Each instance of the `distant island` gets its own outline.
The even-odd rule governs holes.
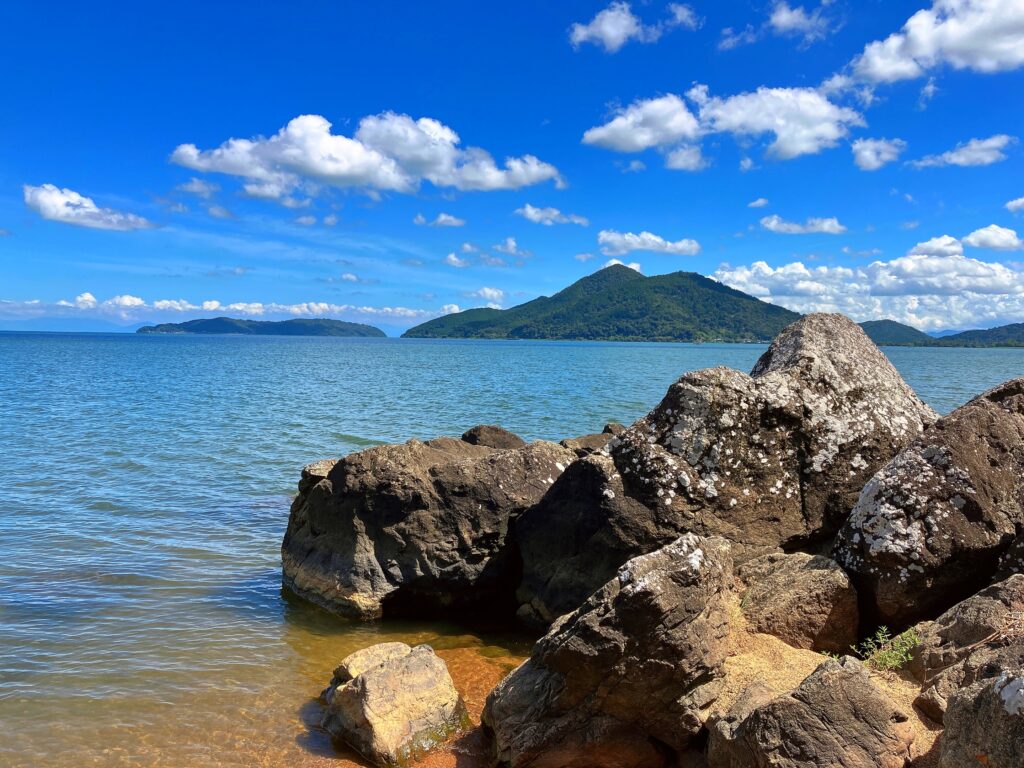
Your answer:
[[[437,318],[414,327],[404,333],[403,338],[552,339],[560,340],[719,342],[756,342],[771,339],[801,315],[776,305],[770,304],[696,273],[683,272],[647,277],[626,266],[612,265],[585,277],[550,297],[541,297],[509,309],[473,309]]]
[[[370,325],[327,319],[294,319],[282,321],[259,321],[221,317],[208,319],[199,319],[178,323],[168,323],[141,327],[136,332],[142,334],[159,334],[172,335],[195,334],[210,335],[225,334],[250,335],[307,336],[358,337],[386,337],[383,331]]]
[[[956,347],[1024,347],[1024,323],[1010,324],[989,329],[970,330],[937,337],[931,336],[913,327],[890,320],[864,322],[860,324],[870,338],[878,345],[903,346]]]

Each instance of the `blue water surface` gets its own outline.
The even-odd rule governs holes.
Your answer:
[[[748,371],[764,348],[758,345],[713,345],[51,334],[0,334],[0,765],[95,765],[314,764],[318,749],[302,745],[300,708],[326,679],[339,654],[393,630],[351,625],[283,599],[279,589],[279,547],[300,466],[381,442],[459,433],[476,423],[498,423],[528,438],[554,439],[597,431],[610,419],[630,423],[657,403],[670,383],[686,371],[719,364]],[[886,352],[911,385],[939,412],[948,411],[990,386],[1024,374],[1024,350],[889,348]],[[438,627],[431,630],[458,638],[459,628]],[[416,638],[428,629],[407,627]]]

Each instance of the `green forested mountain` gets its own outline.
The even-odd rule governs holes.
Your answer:
[[[404,337],[427,338],[557,339],[642,341],[754,341],[770,339],[800,315],[781,307],[772,305],[695,273],[683,272],[647,277],[625,266],[613,265],[586,277],[551,297],[542,297],[507,310],[473,309],[432,320],[406,331]]]
[[[984,330],[970,330],[932,340],[933,344],[939,346],[977,346],[982,347],[993,346],[1024,347],[1024,323],[1015,323]]]
[[[872,341],[877,345],[923,346],[932,344],[937,340],[914,327],[891,320],[879,320],[860,323],[861,327]]]
[[[221,317],[209,319],[199,319],[178,323],[168,323],[139,328],[136,333],[151,334],[232,334],[255,335],[321,336],[369,337],[383,337],[387,335],[381,330],[369,325],[326,319],[295,319],[283,321],[259,321]]]

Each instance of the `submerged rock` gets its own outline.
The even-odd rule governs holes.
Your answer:
[[[1024,379],[1016,379],[984,393],[930,426],[924,433],[868,481],[837,541],[836,556],[873,606],[880,621],[900,626],[937,614],[988,584],[996,573],[1000,558],[1010,547],[1018,530],[1024,529]]]
[[[840,315],[808,315],[782,331],[748,375],[720,367],[685,374],[670,389],[658,407],[608,444],[611,465],[593,465],[578,474],[588,476],[585,490],[576,472],[562,480],[574,488],[553,487],[550,500],[527,512],[517,524],[516,537],[523,556],[523,582],[518,596],[533,614],[549,617],[573,608],[628,558],[652,550],[686,532],[722,536],[737,545],[736,556],[742,560],[782,547],[790,549],[827,539],[841,524],[866,480],[936,418],[856,324]]]
[[[909,760],[913,734],[907,714],[899,709],[871,680],[863,665],[851,657],[825,661],[793,691],[773,699],[763,687],[747,690],[728,715],[712,725],[708,751],[708,763],[713,768],[902,768]]]
[[[666,765],[673,755],[686,749],[702,729],[707,710],[720,690],[722,670],[728,651],[728,592],[732,565],[727,541],[688,534],[663,548],[629,561],[617,575],[573,613],[561,618],[536,645],[531,658],[498,685],[488,698],[482,721],[493,732],[497,761],[507,766],[539,768],[581,768],[658,767]]]
[[[333,680],[323,695],[326,707],[321,724],[333,738],[348,744],[371,762],[381,766],[400,766],[444,741],[468,723],[466,710],[444,663],[429,646],[410,647],[403,643],[382,643],[347,656],[335,671]]]
[[[774,636],[795,647],[820,651],[845,652],[856,642],[859,620],[857,594],[845,572],[832,559],[801,553],[788,554],[772,554],[753,559],[739,569],[738,574],[745,587],[741,599],[742,611],[753,630]]]
[[[379,618],[387,607],[394,613],[470,607],[497,608],[510,605],[518,576],[518,563],[508,552],[510,522],[541,498],[576,455],[564,447],[540,441],[512,449],[499,449],[447,437],[428,441],[381,446],[354,453],[332,464],[320,463],[305,469],[282,547],[284,584],[293,592],[342,615],[363,619]],[[478,439],[496,442],[489,427]]]
[[[943,722],[949,698],[962,688],[972,685],[979,680],[997,675],[1003,669],[1024,666],[1024,575],[1015,575],[998,584],[989,587],[951,608],[934,621],[921,624],[916,627],[920,641],[909,666],[911,672],[922,684],[922,692],[914,703],[921,711],[938,722]]]

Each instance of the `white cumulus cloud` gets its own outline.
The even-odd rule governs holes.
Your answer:
[[[587,23],[574,23],[569,30],[569,38],[573,48],[579,48],[582,44],[588,43],[601,47],[608,53],[615,53],[629,42],[652,43],[658,40],[664,32],[677,27],[695,29],[699,27],[701,21],[690,6],[676,3],[668,5],[668,17],[653,24],[646,24],[634,14],[629,3],[619,1],[611,3],[608,7],[597,13],[593,19]]]
[[[782,0],[777,0],[772,10],[768,23],[774,33],[782,35],[797,35],[802,37],[806,44],[822,38],[827,34],[829,27],[829,21],[824,17],[821,6],[809,12],[802,6],[793,7]]]
[[[908,255],[927,255],[946,256],[963,255],[963,248],[961,242],[956,238],[949,235],[942,235],[916,244],[915,246],[908,251]]]
[[[727,285],[799,312],[844,312],[859,321],[890,318],[926,330],[950,328],[986,327],[1024,320],[1024,273],[1005,265],[988,263],[958,255],[915,254],[857,267],[822,266],[810,267],[798,262],[772,267],[762,260],[741,268],[722,264],[712,276]]]
[[[588,218],[574,214],[567,214],[554,207],[536,207],[526,202],[523,207],[516,209],[515,213],[534,223],[549,226],[557,224],[574,224],[582,226],[589,226]]]
[[[938,167],[953,165],[964,167],[971,166],[986,166],[1005,160],[1007,156],[1004,150],[1016,141],[1016,137],[1003,134],[999,134],[985,139],[973,139],[959,144],[953,149],[937,155],[931,155],[909,162],[914,168]]]
[[[900,139],[858,139],[851,144],[855,163],[861,170],[870,171],[878,170],[887,164],[897,160],[906,147],[906,142]]]
[[[759,208],[766,207],[769,203],[769,199],[761,197],[754,200],[747,204],[747,208]]]
[[[496,288],[484,286],[473,292],[466,294],[468,297],[473,298],[481,299],[487,302],[487,306],[496,309],[500,309],[506,295],[503,290]]]
[[[723,98],[710,96],[706,85],[696,85],[687,94],[699,107],[700,124],[708,132],[727,132],[740,137],[753,137],[769,134],[775,136],[768,148],[769,154],[780,159],[790,159],[807,154],[814,154],[834,146],[849,133],[849,127],[864,125],[863,117],[854,110],[834,104],[818,90],[810,88],[773,88],[761,87],[754,91]]]
[[[98,206],[92,199],[67,188],[61,188],[49,183],[38,186],[24,185],[23,190],[24,201],[27,206],[45,219],[89,228],[118,231],[129,231],[150,228],[153,224],[141,216]]]
[[[412,193],[425,180],[438,187],[451,187],[461,190],[489,190],[514,189],[548,181],[564,184],[556,168],[532,155],[506,158],[500,167],[483,148],[460,148],[461,138],[451,128],[432,118],[414,119],[407,115],[390,112],[362,118],[353,137],[331,132],[332,124],[320,115],[304,115],[294,118],[274,136],[245,139],[232,138],[213,149],[201,150],[191,143],[178,146],[171,155],[171,161],[194,170],[242,177],[246,194],[273,199],[284,197],[305,185],[311,188],[321,185]]]
[[[1024,247],[1024,242],[1018,236],[1015,230],[993,224],[972,232],[964,238],[962,242],[971,247],[1001,250],[1019,250]]]
[[[637,152],[653,147],[660,147],[696,139],[700,134],[700,127],[697,118],[690,112],[682,98],[673,93],[661,97],[636,101],[626,108],[619,110],[613,119],[602,125],[587,130],[583,137],[583,143],[621,152]]]
[[[1024,210],[1024,196],[1007,202],[1004,207],[1011,213],[1016,213]]]
[[[787,221],[778,215],[774,214],[762,218],[759,223],[763,228],[774,233],[785,234],[841,234],[846,232],[846,227],[840,223],[836,217],[810,217],[803,223]]]
[[[454,252],[447,255],[444,260],[447,265],[457,268],[464,268],[469,266],[469,261],[458,257]]]
[[[662,237],[647,231],[643,231],[638,234],[630,232],[623,233],[612,230],[602,230],[598,235],[598,243],[602,253],[608,256],[618,256],[637,251],[642,251],[665,254],[690,256],[700,254],[700,244],[695,240],[686,238],[675,241],[669,241]]]
[[[874,83],[888,83],[921,77],[940,65],[986,73],[1012,70],[1024,65],[1024,2],[1020,0],[935,0],[931,8],[919,10],[911,16],[899,31],[882,40],[871,42],[851,64],[857,78]]]

